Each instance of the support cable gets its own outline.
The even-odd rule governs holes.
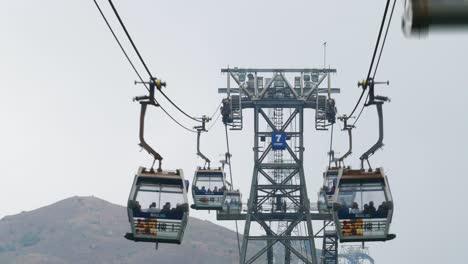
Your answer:
[[[219,110],[220,112],[221,105],[222,107],[222,101],[217,107],[213,113],[210,117],[210,118],[212,121],[214,117]]]
[[[387,0],[387,1],[384,13],[379,31],[379,32],[373,55],[369,69],[366,80],[367,80],[370,78],[374,63],[377,53],[379,47],[380,41],[385,23],[388,11],[389,5],[391,0]],[[366,87],[364,87],[364,91]]]
[[[143,85],[144,85],[147,91],[149,91],[149,87],[147,85],[144,81],[141,75],[136,68],[134,64],[130,58],[128,54],[122,45],[120,41],[112,27],[108,21],[102,10],[96,0],[94,0],[94,2],[102,17],[111,33],[118,44],[121,50],[125,56],[127,60]],[[197,132],[183,125],[179,122],[173,117],[161,106],[154,96],[153,98],[156,103],[166,115],[178,125],[184,129],[190,132],[196,133]]]
[[[333,144],[334,125],[335,124],[332,124],[331,129],[330,138],[329,155],[329,164],[328,166],[330,167],[332,162],[334,161],[334,157]]]
[[[376,74],[379,66],[384,48],[388,34],[392,19],[394,11],[395,6],[396,4],[396,0],[394,0],[394,1],[390,15],[389,20],[387,24],[386,30],[382,44],[379,55],[373,75],[372,79],[375,79]],[[368,93],[365,101],[364,104],[363,104],[359,114],[353,124],[353,126],[357,123],[369,98],[369,94]]]
[[[158,90],[166,99],[167,100],[178,110],[184,115],[189,118],[197,122],[201,122],[203,121],[199,118],[192,117],[192,116],[188,114],[183,110],[168,97],[162,90],[158,89]]]
[[[103,12],[96,0],[94,0],[94,2],[101,15],[105,22],[108,28],[112,34],[114,38],[118,44],[121,50],[125,56],[127,60],[140,80],[142,82],[144,82],[143,79],[138,71],[127,53],[123,47],[120,41],[114,31]]]
[[[387,0],[387,1],[384,13],[380,27],[378,36],[376,44],[374,50],[371,62],[367,76],[366,81],[370,78],[372,71],[374,63],[377,53],[379,47],[380,41],[385,23],[388,10],[389,6],[391,0]],[[348,115],[348,119],[351,118],[354,113],[358,107],[365,93],[367,86],[367,85],[363,87],[363,90],[356,104],[351,113],[351,114]]]
[[[212,129],[219,119],[220,115],[221,117],[221,113],[219,110],[218,114],[210,126],[207,130],[208,131],[210,131]],[[212,119],[214,116],[213,114],[213,116]]]
[[[384,38],[383,40],[381,49],[379,55],[374,72],[373,76],[372,78],[374,79],[376,75],[377,69],[378,69],[381,58],[383,52],[387,37],[390,26],[392,19],[394,11],[395,6],[396,4],[396,0],[394,0],[394,1],[387,26]]]
[[[230,186],[232,192],[233,189],[233,184],[231,160],[230,147],[228,134],[228,130],[227,125],[225,125],[225,129],[226,141],[227,149],[226,158],[228,162],[230,174],[230,178],[231,184]],[[238,229],[238,222],[239,221],[235,220],[235,224],[237,240],[239,255],[240,257],[241,255],[241,250],[239,234]]]
[[[119,14],[112,1],[113,0],[108,0],[109,3],[120,24],[124,31],[134,50],[138,56],[140,61],[144,67],[147,73],[151,79],[155,78],[150,71],[148,67],[143,59],[132,38],[128,31]],[[197,118],[195,118],[188,114],[183,110],[176,104],[160,89],[157,90],[173,105],[173,106],[183,114],[189,118],[197,122],[202,122],[202,120]]]
[[[136,53],[149,76],[150,77],[154,77],[151,73],[145,62],[142,57],[134,42],[126,28],[121,18],[112,1],[113,0],[109,0],[109,3],[114,13],[119,21],[119,22],[127,36],[129,40],[132,45],[134,50]]]
[[[185,126],[178,121],[173,117],[172,117],[158,102],[159,106],[164,113],[178,125],[182,128],[188,131],[193,133],[197,133],[197,131],[191,129]]]
[[[369,93],[368,93],[363,105],[362,106],[360,111],[352,126],[354,127],[360,118],[366,105],[369,98]]]

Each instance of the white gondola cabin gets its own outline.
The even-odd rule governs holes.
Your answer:
[[[138,242],[173,243],[180,244],[183,238],[189,215],[187,194],[187,183],[184,179],[183,170],[158,172],[156,171],[149,171],[144,168],[140,167],[134,179],[128,202],[127,209],[131,232],[126,234],[125,238]]]
[[[242,196],[240,192],[238,191],[225,191],[224,194],[224,202],[222,208],[222,210],[218,210],[217,213],[220,214],[224,214],[237,215],[241,214],[242,210]]]
[[[323,192],[325,200],[325,202],[328,208],[332,208],[333,204],[335,200],[335,193],[337,185],[338,179],[341,175],[344,169],[340,168],[328,168],[326,172],[325,171],[323,175],[324,181],[323,187],[321,191]]]
[[[194,203],[191,207],[197,210],[221,210],[225,199],[224,193],[227,189],[225,179],[225,174],[221,168],[204,169],[199,167],[195,172],[195,173],[192,185],[192,195]]]
[[[326,213],[330,213],[330,209],[327,204],[326,201],[326,195],[324,190],[323,189],[318,192],[318,200],[317,205],[319,213],[326,214]]]
[[[333,215],[340,242],[386,241],[395,238],[395,235],[389,233],[390,225],[392,220],[393,208],[393,201],[387,179],[382,168],[371,171],[345,169],[339,178],[336,193],[335,202],[333,206],[334,211]]]

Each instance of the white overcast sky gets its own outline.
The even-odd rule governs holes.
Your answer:
[[[93,195],[124,206],[137,166],[150,164],[151,159],[137,147],[139,105],[130,101],[133,96],[145,94],[143,88],[132,84],[136,77],[117,46],[91,0],[0,1],[0,186],[0,217],[34,209],[73,195]],[[216,89],[225,85],[225,78],[220,73],[221,67],[320,67],[323,63],[322,42],[328,41],[327,62],[339,72],[332,76],[333,86],[342,88],[342,94],[336,97],[340,114],[350,112],[360,92],[355,83],[366,75],[385,2],[372,0],[350,1],[186,1],[114,0],[144,57],[155,75],[167,81],[166,93],[193,115],[212,114],[221,99]],[[377,79],[390,80],[391,86],[378,88],[378,93],[392,97],[392,102],[384,106],[385,126],[385,148],[371,159],[375,166],[385,166],[396,203],[392,229],[398,239],[385,243],[372,244],[370,250],[377,263],[458,263],[468,257],[465,239],[468,235],[462,221],[468,217],[468,211],[463,209],[468,200],[464,194],[468,183],[465,170],[468,127],[464,111],[468,94],[466,87],[468,33],[432,35],[422,40],[404,38],[400,28],[402,4],[399,0]],[[194,168],[202,163],[195,155],[195,135],[180,129],[159,110],[151,109],[148,114],[148,139],[165,157],[165,168],[182,168],[191,181]],[[315,198],[327,160],[328,133],[313,131],[313,112],[309,111],[307,116],[305,166],[310,199]],[[244,193],[248,192],[253,165],[251,112],[247,112],[245,130],[231,134],[235,182]],[[356,168],[360,154],[377,138],[376,113],[370,109],[364,113],[355,135],[355,151],[350,161]],[[222,126],[217,123],[202,147],[213,160],[219,160],[225,151]],[[336,133],[336,151],[343,153],[347,139],[345,133]],[[190,211],[192,216],[215,221],[215,213]],[[111,15],[106,1],[101,1],[115,28],[120,29]],[[186,125],[195,125],[188,120],[176,114]],[[161,100],[171,112],[176,113],[165,101]],[[231,228],[233,223],[220,223]]]

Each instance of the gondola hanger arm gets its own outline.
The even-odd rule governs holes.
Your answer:
[[[210,167],[210,159],[203,154],[200,149],[200,143],[201,133],[207,131],[206,128],[206,122],[208,122],[212,119],[206,116],[202,116],[201,121],[202,119],[202,123],[200,126],[196,126],[193,128],[197,130],[197,155],[203,159],[205,160],[205,166],[208,165],[208,170]]]
[[[342,116],[337,118],[341,121],[343,121],[344,125],[343,129],[341,130],[349,132],[348,133],[349,143],[349,147],[347,152],[344,155],[337,159],[335,159],[335,164],[338,164],[339,166],[343,165],[344,167],[344,161],[348,156],[352,154],[352,129],[356,126],[350,125],[348,124],[348,120],[349,118],[345,115]]]
[[[162,171],[162,156],[151,147],[146,141],[144,136],[145,124],[145,120],[147,105],[158,106],[157,102],[155,101],[154,94],[155,87],[159,89],[166,84],[159,81],[159,83],[156,78],[152,78],[149,83],[149,95],[135,97],[133,100],[139,102],[141,106],[139,128],[139,138],[140,142],[139,145],[151,155],[154,159],[151,169],[152,170],[157,159],[158,161],[158,171]]]
[[[377,142],[372,146],[364,153],[360,156],[361,164],[361,169],[364,169],[364,162],[365,160],[368,164],[371,170],[369,159],[369,157],[373,155],[376,151],[384,146],[383,141],[384,134],[383,111],[382,107],[385,102],[389,102],[391,100],[387,97],[383,96],[375,95],[375,84],[385,84],[389,85],[389,81],[385,82],[375,82],[371,77],[365,81],[358,83],[358,86],[360,86],[364,89],[369,88],[369,99],[365,106],[367,107],[375,104],[377,110],[379,126],[379,136]]]

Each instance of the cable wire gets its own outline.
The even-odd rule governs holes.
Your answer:
[[[350,119],[358,107],[365,93],[365,89],[364,88],[357,102],[352,111],[347,117],[347,119]]]
[[[191,129],[183,125],[173,117],[158,103],[159,106],[164,113],[169,117],[177,124],[182,128],[188,131],[193,133],[197,133],[197,131]]]
[[[100,6],[96,0],[94,0],[94,2],[102,17],[111,33],[118,44],[121,50],[134,71],[147,90],[149,91],[149,88],[144,81],[141,75],[136,68],[134,64],[130,58],[128,54],[124,48],[112,27],[108,21]],[[164,113],[177,124],[184,129],[194,133],[196,133],[197,132],[191,129],[190,129],[183,125],[179,122],[173,117],[161,106],[157,100],[153,97],[154,100],[159,106]]]
[[[396,3],[396,0],[394,0],[394,1],[387,26],[384,38],[383,40],[381,49],[379,55],[376,65],[375,69],[374,70],[373,79],[374,79],[381,59],[382,53],[383,52],[387,37],[390,26],[392,19]]]
[[[364,104],[363,104],[359,114],[358,115],[352,126],[353,127],[354,127],[360,118],[362,114],[365,107],[366,103],[367,102],[369,97],[369,93],[368,93],[365,101]]]
[[[376,75],[381,59],[381,58],[385,45],[388,34],[392,19],[396,3],[396,0],[395,0],[393,4],[386,30],[380,51],[379,55],[374,71],[372,79],[374,79]],[[355,126],[362,114],[367,102],[369,98],[369,93],[368,93],[366,98],[364,104],[363,104],[359,114],[358,115],[352,126]]]
[[[334,128],[334,124],[332,124],[331,129],[330,138],[329,155],[329,164],[328,166],[330,167],[334,159],[333,146],[333,140]]]
[[[134,50],[138,56],[145,69],[149,76],[150,77],[154,77],[151,73],[145,62],[142,57],[133,40],[130,35],[121,18],[112,1],[113,0],[110,0],[108,1],[111,7],[119,22],[127,36],[127,37],[132,45]]]
[[[226,139],[227,151],[226,159],[228,160],[229,170],[230,171],[231,191],[233,190],[233,184],[231,160],[230,147],[228,133],[228,129],[226,124],[225,126],[225,135]],[[241,255],[241,250],[239,234],[238,229],[238,223],[236,219],[235,221],[235,225],[237,238],[237,242],[238,246],[239,256]],[[241,209],[242,211],[242,208]]]
[[[184,115],[189,118],[197,122],[201,122],[200,123],[203,121],[199,118],[197,118],[193,117],[187,113],[176,104],[160,89],[157,90],[167,99],[165,100],[167,100],[178,110]]]
[[[94,0],[94,2],[101,15],[105,22],[108,28],[112,34],[114,38],[118,44],[121,50],[124,54],[127,60],[130,64],[136,74],[142,83],[143,81],[143,79],[136,68],[129,56],[123,47],[121,43],[111,26],[103,12],[96,0]]]
[[[374,63],[377,53],[379,47],[380,41],[385,23],[387,14],[388,12],[389,5],[391,0],[387,0],[384,13],[380,27],[379,32],[374,50],[369,69],[367,76],[366,81],[370,78],[374,64]],[[367,87],[363,87],[363,90],[356,104],[351,113],[351,114],[348,115],[347,119],[351,118],[354,113],[358,107],[365,93]],[[388,32],[388,26],[387,28],[387,34]],[[393,9],[392,9],[392,15],[393,13]],[[381,54],[383,49],[382,49],[380,54]],[[379,57],[379,62],[380,60],[380,55]]]
[[[215,115],[220,109],[222,105],[222,102],[220,102],[220,103],[217,107],[213,113],[210,117],[210,119],[214,119],[213,118]]]
[[[109,3],[120,24],[124,31],[134,50],[138,56],[140,60],[140,61],[144,67],[150,78],[155,78],[150,71],[139,51],[134,42],[126,27],[119,14],[112,1],[113,0],[108,0]],[[189,118],[197,122],[202,122],[202,120],[195,118],[188,114],[184,111],[167,96],[161,89],[157,89],[173,106],[183,114]]]
[[[380,27],[378,36],[376,44],[374,50],[373,56],[371,62],[366,80],[368,80],[370,77],[373,67],[376,55],[379,47],[380,41],[385,23],[387,14],[388,12],[389,5],[391,0],[387,0],[387,1],[384,13]],[[365,87],[362,88],[365,89]]]
[[[215,119],[207,130],[208,131],[210,131],[212,129],[219,119],[220,115],[221,117],[221,112],[219,111],[217,116],[216,119]],[[214,114],[216,114],[215,112]]]

